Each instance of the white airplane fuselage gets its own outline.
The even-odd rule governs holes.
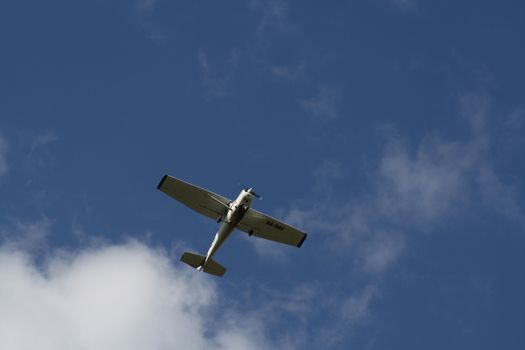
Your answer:
[[[251,205],[254,196],[250,193],[251,189],[247,190],[242,190],[236,199],[230,203],[228,211],[224,217],[219,220],[221,224],[207,253],[206,258],[201,268],[204,267],[224,242],[231,234],[244,217]]]

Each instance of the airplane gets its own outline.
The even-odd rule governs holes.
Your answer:
[[[243,189],[234,201],[192,184],[168,175],[164,175],[157,187],[157,189],[172,197],[193,210],[214,220],[221,224],[206,255],[199,255],[185,251],[181,257],[181,261],[198,270],[217,276],[223,276],[227,269],[212,259],[213,256],[224,242],[236,228],[248,234],[300,248],[307,236],[306,233],[270,216],[250,208],[253,198],[261,198],[252,188]]]

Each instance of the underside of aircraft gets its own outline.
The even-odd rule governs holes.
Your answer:
[[[252,199],[260,196],[251,188],[242,190],[236,199],[232,200],[205,189],[168,175],[164,175],[157,188],[161,191],[197,212],[220,223],[219,229],[206,255],[202,255],[186,252],[181,256],[181,261],[201,271],[221,277],[227,269],[211,258],[223,243],[236,228],[250,236],[254,236],[293,246],[300,247],[307,237],[306,233],[270,216],[251,208]]]

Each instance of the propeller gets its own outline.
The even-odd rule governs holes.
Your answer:
[[[243,190],[251,194],[255,197],[261,200],[262,198],[262,196],[261,196],[255,192],[253,188],[249,188],[244,186],[239,182],[238,184],[242,187],[243,187]]]
[[[259,199],[262,199],[262,196],[261,196],[255,192],[252,188],[250,188],[246,190],[249,194],[250,193],[254,196]]]

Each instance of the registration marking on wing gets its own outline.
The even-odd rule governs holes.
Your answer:
[[[282,231],[286,228],[285,227],[279,224],[269,220],[267,220],[266,223],[266,225],[273,227],[281,231]]]

